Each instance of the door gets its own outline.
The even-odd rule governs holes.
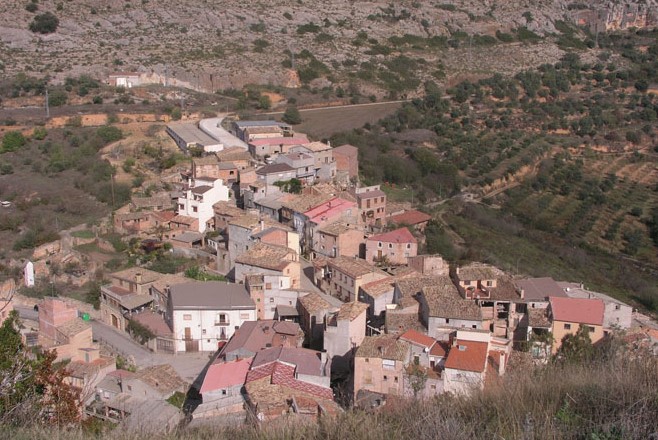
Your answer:
[[[111,319],[112,325],[113,326],[116,328],[119,328],[118,317],[117,319],[116,315],[111,315]]]
[[[185,340],[190,340],[192,339],[191,334],[191,328],[189,327],[185,327],[184,332],[185,336],[184,337]]]

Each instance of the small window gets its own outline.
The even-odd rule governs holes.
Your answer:
[[[446,324],[449,323],[450,323],[450,319],[448,318],[445,319]]]
[[[472,325],[473,330],[474,329],[477,329],[477,325]]]
[[[487,281],[486,282],[486,286],[488,287],[492,287],[493,285],[493,281],[489,280]]]
[[[565,323],[564,325],[564,329],[566,330],[570,330],[571,328],[571,324]]]
[[[202,329],[202,334],[205,335],[206,333],[206,329]]]
[[[378,242],[378,247],[381,248],[382,247],[382,243],[380,242]]]
[[[616,305],[615,306],[615,310],[620,310],[621,306],[618,304]]]
[[[270,299],[270,303],[274,303],[275,301],[275,300],[272,296]]]
[[[396,375],[394,378],[394,382],[397,383],[398,383],[398,378]]]
[[[389,243],[388,246],[389,249],[392,249],[393,247],[392,243]]]
[[[130,385],[127,386],[128,391],[132,391],[132,386]]]
[[[222,395],[225,396],[227,395],[227,390],[223,389],[222,391]]]
[[[192,315],[190,314],[184,314],[183,317],[184,320],[187,321],[191,321],[192,319]]]
[[[590,332],[594,332],[595,331],[595,327],[591,326],[588,327],[588,328]]]
[[[387,375],[384,375],[383,378],[384,381],[387,381],[388,379]]]
[[[369,363],[369,358],[365,358],[365,362],[368,363]]]
[[[411,249],[411,244],[409,243],[407,243],[406,246],[407,249]]]
[[[463,281],[463,282],[465,286],[470,286],[471,282],[472,281],[466,280]]]

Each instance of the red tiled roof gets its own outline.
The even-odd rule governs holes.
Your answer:
[[[444,367],[459,370],[477,372],[484,372],[488,353],[488,344],[485,342],[480,342],[457,340],[457,345],[453,346],[450,350]]]
[[[433,345],[430,351],[430,355],[433,356],[445,357],[449,350],[449,347],[447,343],[442,341],[437,341],[437,343]]]
[[[418,345],[429,348],[433,346],[437,341],[429,336],[412,329],[407,331],[398,337],[401,339],[407,341],[413,344]]]
[[[237,361],[222,363],[214,363],[209,366],[203,381],[200,391],[201,395],[202,393],[244,384],[251,364],[252,359],[242,359]]]
[[[553,319],[557,321],[578,323],[594,325],[603,325],[604,311],[605,306],[602,300],[598,299],[590,299],[554,297],[549,297]]]
[[[400,228],[393,231],[387,232],[382,234],[374,235],[368,238],[368,241],[378,241],[390,243],[417,243],[416,239],[407,228]]]
[[[390,222],[397,224],[415,225],[421,223],[429,221],[432,217],[425,213],[415,210],[411,210],[400,214],[389,217]]]
[[[253,382],[269,376],[271,376],[271,385],[281,385],[322,399],[333,400],[333,391],[329,388],[324,387],[314,384],[295,379],[295,366],[289,365],[277,361],[252,369],[247,373],[246,383]]]

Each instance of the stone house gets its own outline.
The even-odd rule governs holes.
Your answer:
[[[301,268],[298,256],[296,252],[286,247],[273,245],[262,243],[256,243],[248,250],[236,258],[234,278],[238,282],[244,282],[245,276],[249,274],[257,274],[287,277],[290,279],[290,288],[299,290],[301,277]]]
[[[340,304],[333,304],[329,302],[318,293],[312,292],[299,298],[297,306],[300,319],[300,325],[306,335],[308,346],[313,349],[322,350],[323,348],[325,320],[330,313],[338,311]]]
[[[340,220],[316,228],[313,234],[313,243],[312,245],[313,257],[322,256],[333,258],[339,256],[357,258],[362,256],[361,248],[365,242],[363,231],[357,228],[355,224],[345,220]]]
[[[380,229],[386,225],[386,202],[387,198],[385,193],[381,191],[379,185],[364,187],[354,189],[354,193],[357,200],[357,204],[359,211],[359,223],[370,229]]]
[[[333,155],[336,161],[336,168],[337,176],[342,183],[347,184],[354,179],[358,179],[358,148],[348,144],[345,144],[333,149]]]
[[[410,358],[410,347],[408,343],[390,335],[365,337],[355,354],[354,367],[354,395],[356,396],[359,390],[366,390],[385,395],[396,395],[400,396],[404,394],[404,381],[405,367],[408,363]]]
[[[319,258],[314,261],[315,275],[316,285],[326,293],[344,300],[345,301],[356,301],[358,292],[361,286],[370,282],[389,277],[389,275],[377,268],[369,264],[364,259],[339,257],[327,259],[323,258]]]
[[[387,263],[395,265],[406,265],[408,257],[414,257],[417,255],[418,245],[416,239],[407,228],[402,228],[384,233],[371,236],[366,241],[366,259],[370,264],[381,263]]]
[[[324,338],[324,348],[332,361],[335,369],[340,369],[349,370],[350,364],[356,349],[361,343],[366,335],[366,312],[369,305],[359,302],[350,302],[342,305],[337,312],[328,314],[325,321]]]
[[[162,274],[142,268],[135,267],[109,274],[110,284],[101,286],[100,309],[101,318],[104,323],[112,326],[124,332],[127,324],[127,319],[132,313],[136,313],[143,309],[154,300],[150,293],[150,288],[156,281],[162,277]]]
[[[425,229],[428,223],[432,218],[430,215],[420,211],[414,210],[409,210],[399,214],[393,215],[387,218],[387,223],[400,226],[411,227],[415,230],[422,233]]]

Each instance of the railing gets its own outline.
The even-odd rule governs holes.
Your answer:
[[[230,324],[230,322],[228,321],[217,321],[213,324],[216,326],[229,326]]]

